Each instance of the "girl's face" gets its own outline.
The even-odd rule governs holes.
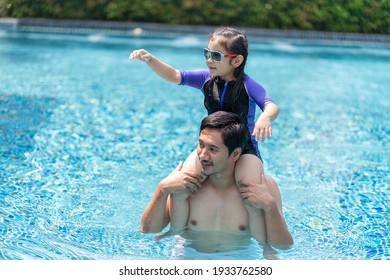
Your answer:
[[[228,81],[233,80],[235,79],[234,74],[234,72],[235,68],[241,64],[236,65],[235,61],[236,63],[238,57],[225,57],[220,61],[222,62],[213,62],[211,58],[207,59],[206,63],[213,77],[214,76],[220,76],[221,79]],[[227,54],[227,50],[218,42],[218,37],[215,37],[210,40],[207,48],[210,50],[215,50],[220,52],[224,54]]]

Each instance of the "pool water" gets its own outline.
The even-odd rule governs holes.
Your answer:
[[[149,201],[159,180],[165,176],[196,147],[199,122],[205,115],[202,94],[194,89],[170,84],[159,79],[143,63],[127,60],[132,49],[144,48],[179,69],[203,68],[202,48],[207,45],[207,37],[149,38],[124,38],[99,35],[66,35],[0,31],[0,259],[263,259],[263,250],[252,239],[240,250],[217,253],[203,253],[191,248],[190,241],[178,236],[157,240],[155,234],[141,234],[139,230],[141,214]],[[296,243],[292,249],[278,252],[277,258],[290,260],[355,259],[390,259],[390,173],[389,166],[390,112],[390,48],[337,42],[326,44],[252,39],[250,43],[250,54],[246,72],[264,85],[279,106],[281,114],[273,124],[273,138],[260,146],[266,172],[276,178],[282,194],[284,215]]]

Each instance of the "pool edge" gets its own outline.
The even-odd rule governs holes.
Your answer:
[[[197,26],[189,25],[179,25],[155,23],[124,22],[114,21],[86,20],[53,19],[40,18],[0,18],[0,30],[26,32],[58,33],[65,34],[103,34],[111,36],[132,37],[174,37],[180,34],[190,34],[196,36],[203,36],[207,35],[215,29],[215,26],[209,26],[201,25]],[[377,45],[390,45],[390,35],[353,33],[291,30],[265,29],[261,28],[245,27],[241,27],[252,40],[281,40],[297,42],[304,41],[310,41],[323,44],[335,44],[336,42],[344,44],[353,43]]]

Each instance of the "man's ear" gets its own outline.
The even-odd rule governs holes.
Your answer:
[[[239,147],[237,148],[233,151],[231,155],[233,160],[236,161],[237,161],[240,156],[242,152],[242,149]]]
[[[244,59],[245,58],[241,55],[239,55],[233,59],[232,63],[234,67],[238,67],[243,63]]]

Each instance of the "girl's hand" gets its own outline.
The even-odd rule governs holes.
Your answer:
[[[270,118],[263,113],[260,116],[256,122],[252,135],[255,136],[256,141],[259,141],[259,137],[262,143],[263,141],[264,143],[264,136],[266,140],[269,140],[270,137],[272,137],[272,129],[271,122]]]
[[[152,58],[152,55],[150,53],[143,49],[139,49],[141,50],[135,50],[130,54],[129,59],[131,60],[133,59],[142,61],[147,63],[148,61],[149,63]]]

